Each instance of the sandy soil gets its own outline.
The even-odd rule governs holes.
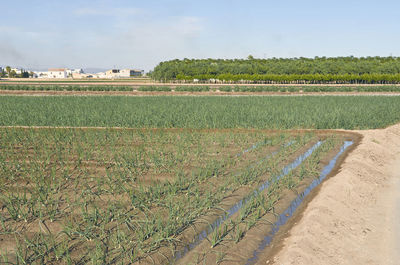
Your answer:
[[[266,255],[261,256],[257,264],[395,264],[399,264],[400,250],[400,124],[381,130],[357,131],[364,136],[358,147],[346,158],[339,173],[324,182],[319,192],[307,206],[298,222],[292,227],[287,238],[283,240],[281,248],[273,258]]]

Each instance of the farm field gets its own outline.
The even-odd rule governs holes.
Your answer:
[[[386,127],[400,121],[400,97],[396,96],[387,97],[383,96],[332,96],[254,97],[249,96],[239,97],[189,97],[158,96],[150,97],[100,96],[51,96],[41,97],[19,96],[1,96],[0,101],[0,126],[42,126],[105,127],[154,128],[244,128],[271,129],[370,129]]]
[[[0,104],[0,262],[16,264],[170,264],[206,264],[253,263],[259,258],[256,249],[261,249],[261,255],[279,226],[284,226],[307,194],[316,195],[312,190],[328,177],[335,173],[340,163],[351,149],[359,144],[360,136],[352,132],[337,131],[325,129],[368,129],[386,127],[399,121],[400,97],[368,96],[236,97],[196,97],[52,96],[40,97],[18,96],[1,96]]]
[[[2,2],[0,32],[0,265],[299,265],[400,265],[400,69],[399,22],[400,1],[292,1],[288,3],[281,1],[149,1],[102,0],[98,1],[42,1]]]
[[[281,200],[287,202],[282,192],[294,189],[314,179],[326,158],[343,143],[345,136],[332,134],[317,135],[313,133],[269,133],[258,131],[219,131],[173,130],[49,129],[2,128],[0,132],[1,164],[0,174],[1,178],[1,222],[0,247],[2,262],[33,263],[115,263],[163,261],[174,258],[174,253],[181,248],[193,232],[192,226],[204,226],[200,219],[213,221],[210,213],[229,204],[236,199],[251,194],[251,190],[265,180],[271,180],[278,175],[282,167],[314,145],[319,140],[323,141],[312,155],[300,166],[275,183],[270,189],[251,198],[222,234],[217,229],[211,243],[214,248],[226,239],[228,243],[233,237],[237,243],[260,218],[274,209],[274,205]]]

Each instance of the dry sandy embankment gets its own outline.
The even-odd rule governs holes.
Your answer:
[[[364,136],[360,144],[345,160],[339,173],[324,182],[319,192],[307,206],[300,219],[291,229],[287,238],[283,241],[283,245],[271,261],[267,255],[261,256],[257,264],[389,264],[400,264],[400,155],[400,124],[381,130],[356,131]]]

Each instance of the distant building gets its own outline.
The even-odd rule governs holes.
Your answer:
[[[93,74],[82,73],[76,72],[72,72],[72,78],[75,79],[91,78],[95,77],[94,76]]]
[[[131,74],[131,70],[129,69],[122,69],[121,71],[120,69],[119,77],[122,78],[128,78],[132,75],[129,74]]]
[[[34,78],[48,78],[48,73],[47,71],[43,72],[39,71],[37,71],[33,73],[37,76]]]
[[[107,78],[107,76],[105,72],[101,72],[97,73],[94,77],[95,78]]]
[[[47,77],[48,78],[66,78],[68,77],[67,70],[68,69],[62,68],[51,68],[48,70]]]
[[[118,69],[113,69],[106,71],[105,76],[106,74],[106,78],[119,78],[120,70]]]
[[[80,73],[72,73],[71,71],[71,75],[73,79],[79,79],[83,78],[82,74]]]
[[[112,69],[105,72],[100,72],[96,74],[88,74],[84,73],[83,69],[78,69],[56,68],[51,68],[46,72],[34,72],[34,78],[60,78],[58,79],[69,78],[79,79],[86,78],[100,78],[105,79],[110,78],[108,79],[115,78],[126,78],[138,76],[144,76],[144,70],[130,69]]]
[[[74,73],[78,74],[82,74],[84,73],[83,69],[66,69],[67,74],[70,76]]]
[[[144,70],[126,69],[118,70],[120,69],[112,69],[105,72],[105,78],[127,78],[137,76],[141,76],[144,74]]]
[[[144,74],[144,70],[128,69],[124,69],[120,70],[120,77],[126,77],[124,78],[128,77],[141,76]]]

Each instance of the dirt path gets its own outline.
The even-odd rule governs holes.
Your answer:
[[[261,256],[257,264],[390,264],[399,264],[400,250],[400,124],[381,130],[357,131],[364,136],[358,147],[345,160],[339,173],[325,182],[316,196],[308,205],[298,222],[291,229],[288,236],[282,243],[281,248],[271,261],[269,256]]]

